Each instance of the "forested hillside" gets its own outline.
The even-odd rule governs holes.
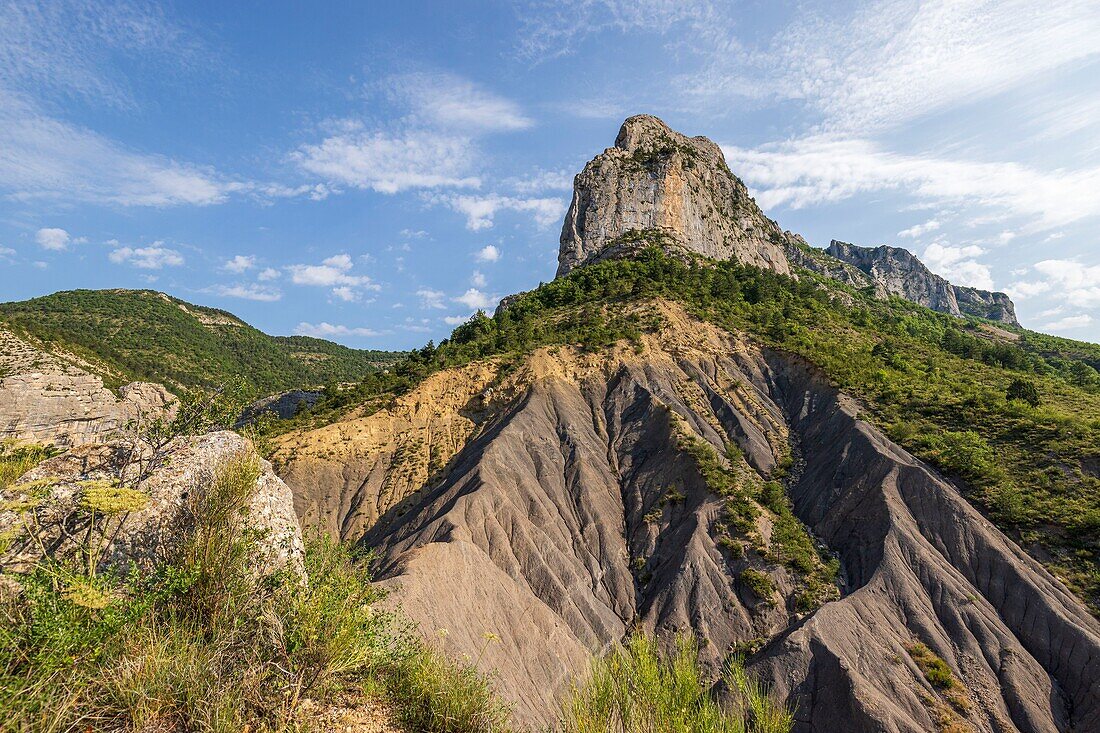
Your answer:
[[[61,292],[25,301],[0,304],[0,321],[16,332],[29,335],[49,349],[67,350],[89,361],[103,363],[113,374],[104,374],[108,386],[135,380],[165,383],[168,388],[214,386],[240,378],[253,394],[265,394],[296,387],[360,380],[401,356],[393,352],[351,349],[325,340],[299,336],[272,337],[254,328],[227,311],[193,305],[152,290],[77,290]]]

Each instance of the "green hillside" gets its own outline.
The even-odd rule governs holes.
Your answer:
[[[66,350],[107,367],[105,375],[108,385],[115,386],[125,381],[140,380],[187,387],[214,386],[240,378],[257,394],[334,382],[357,381],[400,357],[401,353],[351,349],[325,340],[306,337],[271,337],[226,311],[194,305],[152,290],[73,290],[24,301],[0,304],[0,321],[13,330],[33,337],[47,348]]]
[[[885,301],[804,270],[798,280],[736,263],[700,260],[687,264],[653,247],[634,259],[588,265],[522,296],[496,317],[476,316],[440,345],[416,351],[384,375],[374,375],[361,386],[332,395],[295,421],[300,424],[333,419],[343,408],[360,403],[385,404],[384,392],[402,390],[430,372],[490,356],[522,353],[541,345],[572,342],[591,350],[662,326],[658,315],[628,315],[624,304],[657,297],[679,301],[695,316],[804,357],[824,370],[840,388],[862,400],[866,416],[904,447],[955,479],[973,504],[1084,597],[1095,610],[1100,609],[1100,377],[1095,368],[1099,346],[942,314],[895,297]]]

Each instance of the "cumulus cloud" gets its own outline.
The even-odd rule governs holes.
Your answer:
[[[157,270],[167,267],[184,265],[184,257],[177,251],[163,246],[162,242],[158,241],[147,247],[133,248],[126,246],[116,248],[109,253],[108,257],[112,262],[120,264],[127,264],[135,268]]]
[[[70,234],[66,230],[58,228],[41,228],[36,232],[35,239],[38,244],[44,249],[57,251],[66,250],[71,240]]]
[[[451,326],[456,326],[461,325],[469,321],[473,314],[468,315],[450,316],[443,317],[444,323]]]
[[[250,269],[254,268],[256,264],[256,260],[255,256],[236,255],[224,263],[223,268],[227,271],[240,274]]]
[[[904,238],[917,238],[923,236],[924,234],[938,230],[941,226],[939,221],[932,219],[923,223],[915,225],[902,231],[898,232],[898,236]]]
[[[560,221],[566,210],[566,201],[556,198],[527,198],[492,194],[484,196],[470,195],[445,196],[442,200],[455,211],[466,216],[466,228],[475,231],[493,227],[495,217],[499,212],[507,210],[531,214],[536,225],[541,228],[546,228]]]
[[[385,332],[363,327],[351,327],[323,322],[313,324],[306,322],[300,322],[295,329],[295,334],[320,338],[328,338],[342,336],[350,336],[371,337],[381,335]]]
[[[476,269],[471,275],[470,280],[472,286],[479,288],[485,287],[487,284],[487,279],[483,273]]]
[[[1083,308],[1093,308],[1100,305],[1100,265],[1085,265],[1077,261],[1060,259],[1049,259],[1035,263],[1031,269],[1039,276],[1033,279],[1014,282],[1005,289],[1012,298],[1024,299],[1043,294],[1048,294],[1072,307]]]
[[[380,286],[374,283],[368,275],[352,274],[353,264],[352,257],[344,252],[325,259],[319,264],[295,264],[286,268],[294,285],[330,288],[333,296],[345,301],[357,300],[362,290],[380,291]]]
[[[928,245],[922,256],[923,262],[934,272],[941,275],[954,284],[969,286],[991,291],[994,286],[989,266],[978,262],[976,258],[986,253],[985,249],[977,245],[953,246],[941,240]]]
[[[421,288],[416,291],[416,295],[420,298],[422,307],[426,308],[441,309],[446,307],[444,302],[445,296],[445,292],[426,288]]]
[[[475,253],[475,257],[478,261],[487,262],[495,262],[499,260],[502,254],[500,249],[494,245],[489,244],[482,248]]]
[[[257,276],[257,279],[261,281],[269,281],[277,279],[280,277],[280,272],[274,268],[269,267],[260,271]]]
[[[498,298],[485,293],[476,288],[469,288],[465,293],[452,299],[454,301],[475,310],[486,310],[496,305]]]
[[[247,284],[220,285],[215,288],[216,293],[223,296],[262,302],[273,302],[278,301],[282,298],[282,294],[279,290],[256,284],[246,283]]]
[[[478,187],[481,179],[469,174],[476,158],[470,142],[466,137],[424,130],[411,130],[396,134],[367,130],[361,122],[347,120],[338,124],[334,132],[319,143],[301,147],[290,156],[303,170],[322,177],[331,183],[390,194],[414,188]]]

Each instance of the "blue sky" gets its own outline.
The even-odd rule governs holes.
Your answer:
[[[153,287],[191,301],[228,309],[271,334],[306,333],[369,348],[409,348],[443,336],[475,310],[553,277],[560,226],[576,171],[612,141],[623,118],[640,112],[656,114],[684,133],[711,136],[772,218],[821,247],[831,239],[908,247],[954,282],[1008,291],[1025,326],[1100,342],[1100,2],[1096,0],[969,2],[713,2],[701,0],[507,2],[258,2],[117,3],[0,1],[0,300],[21,299],[68,288]]]

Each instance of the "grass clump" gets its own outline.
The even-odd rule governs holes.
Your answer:
[[[0,718],[9,730],[55,731],[172,729],[207,733],[299,731],[298,711],[306,699],[319,703],[346,692],[386,696],[397,711],[409,705],[408,721],[415,729],[443,733],[488,733],[501,730],[506,713],[493,698],[488,684],[469,667],[448,662],[411,637],[393,616],[377,609],[384,594],[369,582],[366,559],[324,536],[308,537],[303,562],[308,582],[293,569],[265,571],[257,534],[248,528],[247,513],[261,468],[255,453],[243,452],[220,463],[204,483],[189,493],[185,534],[162,564],[150,572],[112,566],[95,573],[79,558],[48,558],[16,579],[22,591],[0,596]],[[133,510],[136,499],[114,486],[98,486],[88,501],[100,512]]]
[[[57,453],[52,447],[33,444],[22,444],[11,440],[0,442],[0,491],[4,491],[18,479],[37,465]]]
[[[725,706],[710,693],[710,685],[702,670],[697,643],[689,637],[678,637],[673,654],[663,658],[654,639],[636,632],[622,647],[594,663],[589,682],[574,689],[565,706],[561,728],[566,733],[788,733],[793,718],[787,709],[773,702],[760,684],[748,677],[740,666],[732,661],[724,670],[723,679],[732,699]]]

